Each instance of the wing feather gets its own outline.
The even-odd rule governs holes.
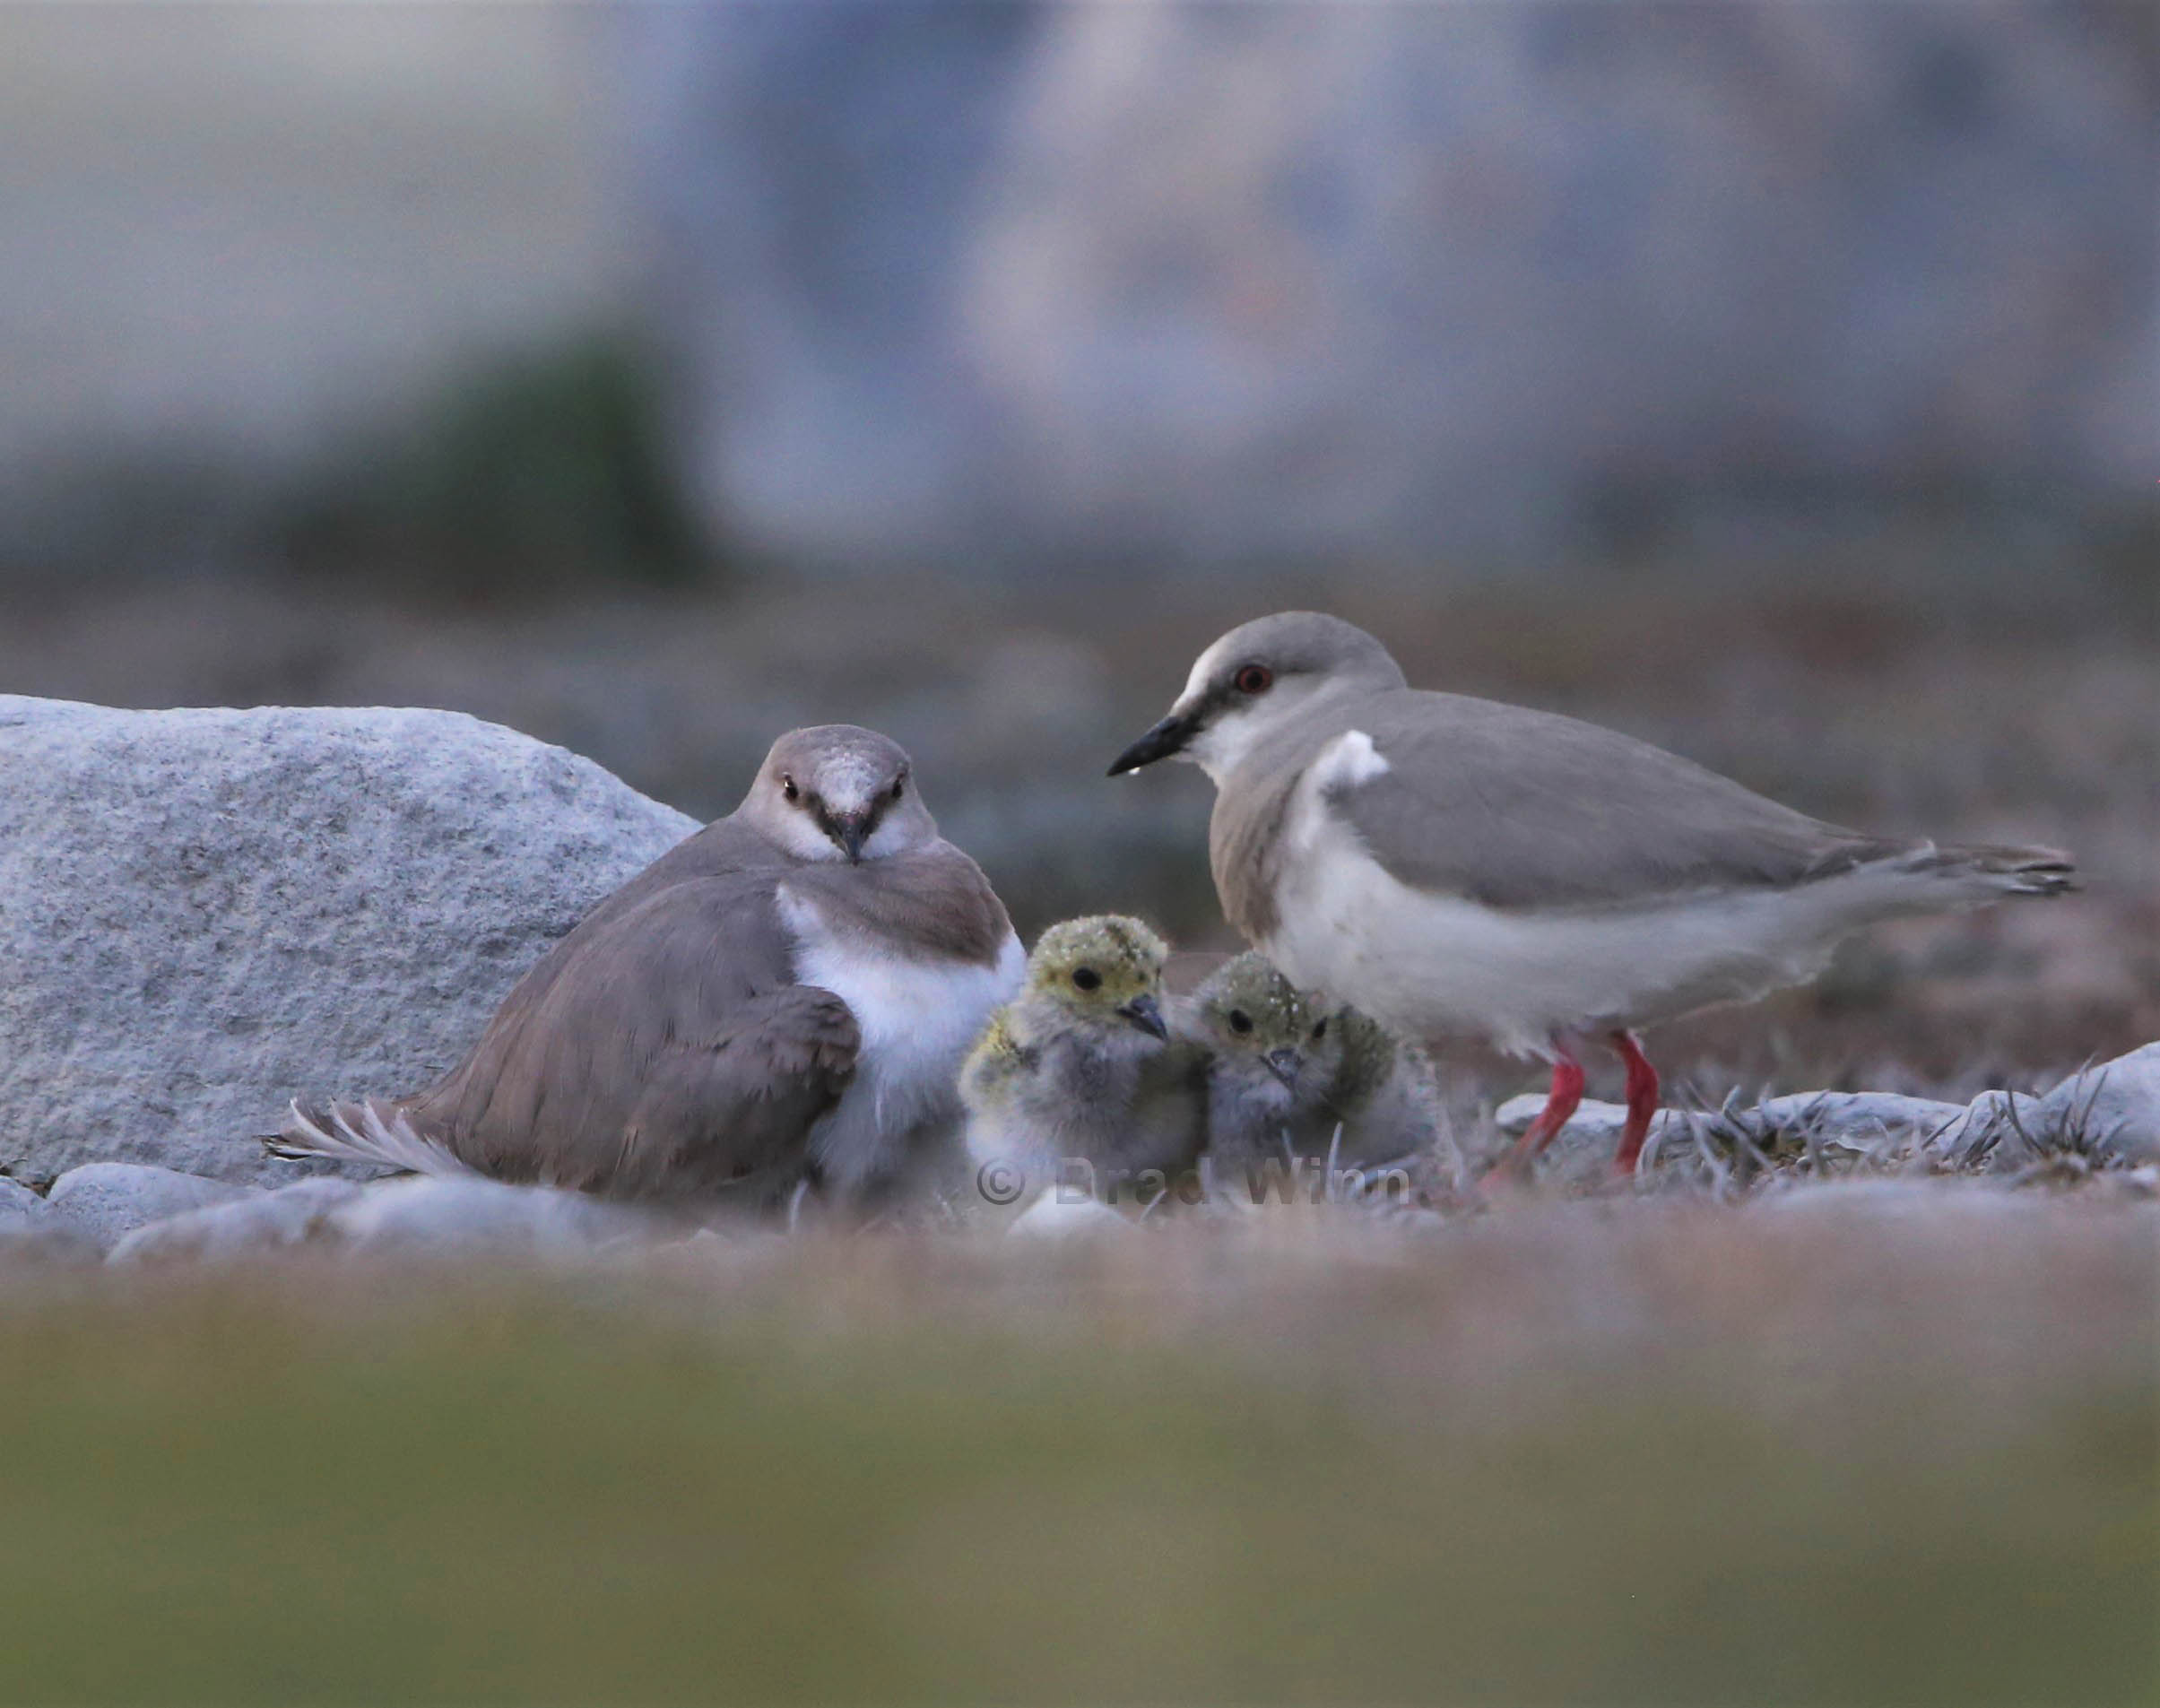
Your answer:
[[[1911,843],[1864,837],[1788,809],[1692,762],[1623,734],[1556,715],[1462,697],[1404,689],[1376,696],[1341,727],[1365,731],[1384,767],[1344,767],[1326,797],[1388,872],[1410,887],[1512,909],[1609,904],[1710,888],[1789,886],[1913,849]]]

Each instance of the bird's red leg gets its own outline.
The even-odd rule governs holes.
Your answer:
[[[1556,1056],[1548,1097],[1544,1107],[1497,1166],[1495,1172],[1508,1172],[1527,1177],[1531,1165],[1574,1114],[1580,1102],[1584,1086],[1584,1070],[1563,1041],[1554,1040]]]
[[[1625,1064],[1627,1115],[1614,1161],[1614,1171],[1624,1177],[1634,1174],[1653,1119],[1659,1108],[1660,1085],[1657,1071],[1644,1054],[1635,1036],[1622,1028],[1610,1034],[1610,1042]]]

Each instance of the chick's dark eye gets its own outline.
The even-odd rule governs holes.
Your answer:
[[[1271,685],[1274,674],[1268,667],[1256,663],[1248,663],[1238,670],[1234,679],[1234,684],[1239,692],[1250,696],[1255,696],[1266,691]]]
[[[1323,1018],[1313,1027],[1311,1036],[1314,1040],[1318,1040],[1324,1036],[1327,1029],[1327,1020]]]
[[[1227,1016],[1232,1031],[1240,1035],[1249,1034],[1253,1029],[1253,1022],[1249,1016],[1242,1010],[1234,1010]]]
[[[1075,970],[1072,975],[1072,983],[1079,990],[1092,991],[1099,987],[1101,981],[1099,974],[1090,967],[1083,967]]]
[[[785,799],[792,802],[798,799],[800,792],[797,785],[792,776],[783,775],[780,780]]]
[[[892,799],[898,801],[904,796],[906,778],[896,779],[889,793]]]

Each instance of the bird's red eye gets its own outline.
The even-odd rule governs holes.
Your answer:
[[[1266,666],[1256,663],[1248,663],[1238,670],[1234,679],[1234,685],[1240,692],[1249,696],[1256,696],[1267,690],[1272,685],[1273,672]]]
[[[799,789],[792,776],[784,774],[780,780],[785,799],[791,802],[796,801],[799,795]]]

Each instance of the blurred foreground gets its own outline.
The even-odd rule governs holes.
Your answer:
[[[0,1455],[10,1469],[0,1584],[11,1626],[0,1690],[7,1701],[1460,1700],[1498,1703],[2149,1702],[2160,1566],[2153,1201],[2125,1191],[2009,1194],[1887,1183],[1770,1197],[1740,1208],[1542,1201],[1424,1233],[1322,1208],[1141,1228],[1078,1247],[913,1235],[712,1239],[576,1273],[387,1272],[310,1264],[219,1274],[58,1277],[0,1296]]]

